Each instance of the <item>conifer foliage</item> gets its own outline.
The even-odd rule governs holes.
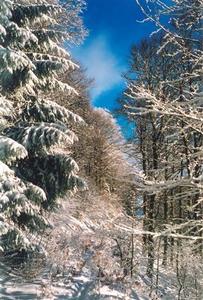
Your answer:
[[[68,32],[67,19],[70,15],[73,21],[74,14],[78,14],[78,10],[74,11],[75,7],[64,5],[57,1],[35,0],[2,0],[0,4],[0,132],[0,224],[1,247],[4,250],[29,248],[37,241],[35,233],[45,229],[48,224],[43,210],[55,207],[57,197],[69,190],[74,190],[80,187],[84,187],[84,183],[77,175],[78,167],[75,161],[64,150],[63,145],[69,148],[77,138],[72,129],[74,123],[84,123],[81,117],[48,99],[48,93],[53,92],[63,92],[69,95],[76,95],[77,91],[66,83],[60,81],[60,75],[64,72],[78,67],[72,61],[69,54],[62,46],[63,41],[73,39],[74,23],[71,28],[72,32]]]

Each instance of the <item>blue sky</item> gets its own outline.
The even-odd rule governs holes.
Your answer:
[[[111,110],[115,107],[117,98],[121,93],[125,86],[125,83],[120,75],[126,70],[127,70],[130,50],[130,47],[135,43],[139,41],[144,37],[148,36],[153,30],[153,25],[149,23],[145,24],[137,22],[137,20],[142,20],[143,17],[138,6],[136,5],[135,0],[87,0],[87,9],[84,13],[84,22],[89,31],[89,35],[83,44],[78,47],[73,47],[72,52],[74,57],[81,62],[83,66],[87,69],[87,75],[91,78],[95,78],[94,85],[90,91],[92,104],[95,106],[104,107]]]

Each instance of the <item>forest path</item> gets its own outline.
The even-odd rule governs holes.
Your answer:
[[[98,293],[93,292],[95,286],[95,282],[90,280],[87,274],[82,274],[79,276],[70,277],[66,276],[65,277],[57,276],[54,279],[50,280],[45,273],[39,276],[33,280],[29,280],[21,277],[10,272],[8,268],[4,264],[0,264],[0,299],[3,300],[66,300],[70,299],[73,300],[84,300],[115,299],[124,299],[124,294],[116,290],[112,290],[107,286],[103,285]],[[140,300],[144,298],[133,297],[132,299],[136,299]]]

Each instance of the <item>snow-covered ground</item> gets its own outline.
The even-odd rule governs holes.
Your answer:
[[[119,205],[108,202],[102,197],[93,197],[88,204],[83,201],[80,202],[75,199],[69,201],[61,211],[54,216],[53,221],[54,226],[45,240],[47,255],[46,264],[41,262],[37,259],[37,264],[30,263],[20,270],[6,267],[4,263],[0,263],[0,300],[32,300],[36,299],[45,300],[121,300],[157,300],[161,299],[168,300],[203,300],[203,295],[195,296],[194,283],[192,278],[183,276],[185,289],[178,297],[178,291],[180,291],[180,285],[177,280],[176,271],[171,267],[164,267],[157,257],[154,268],[155,273],[153,284],[146,275],[146,265],[147,259],[142,246],[142,238],[139,234],[134,236],[134,246],[133,275],[132,279],[129,272],[127,276],[124,276],[124,270],[125,266],[121,263],[117,245],[115,241],[116,239],[123,251],[123,257],[129,263],[129,254],[131,253],[128,232],[123,232],[120,228],[128,225],[131,220],[126,218],[120,210]],[[187,266],[195,267],[191,256],[187,261]],[[134,228],[139,232],[141,226],[139,219]],[[199,267],[197,265],[196,274],[199,274]],[[76,214],[77,210],[81,212],[80,215]]]
[[[40,268],[39,273],[34,277],[31,275],[29,279],[26,271],[12,271],[2,263],[0,265],[0,300],[32,300],[36,299],[45,300],[64,300],[68,299],[75,300],[156,300],[162,299],[167,300],[173,300],[177,299],[184,300],[202,300],[201,295],[195,297],[193,292],[191,294],[190,281],[186,283],[187,288],[183,294],[178,299],[178,293],[180,286],[178,286],[175,272],[171,269],[166,270],[162,267],[159,268],[159,276],[155,277],[153,289],[151,289],[151,283],[148,277],[145,275],[146,269],[144,265],[144,261],[142,261],[143,264],[132,279],[129,277],[122,281],[109,282],[104,278],[100,278],[90,270],[90,264],[83,267],[79,273],[70,272],[68,273],[55,274],[48,272],[49,268],[45,267]],[[32,268],[28,271],[32,274]]]

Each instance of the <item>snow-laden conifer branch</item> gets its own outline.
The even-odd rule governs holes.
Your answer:
[[[20,144],[14,141],[14,140],[4,136],[0,136],[0,161],[4,162],[9,164],[10,163],[16,160],[25,158],[27,155],[28,154],[25,148]]]
[[[29,183],[27,184],[15,176],[13,171],[6,165],[0,161],[0,199],[1,221],[1,246],[2,250],[9,250],[23,248],[29,248],[33,246],[33,241],[31,236],[29,240],[30,233],[35,231],[35,226],[38,226],[42,228],[46,228],[49,225],[48,222],[44,216],[40,214],[41,204],[46,200],[46,196],[42,189]],[[27,229],[23,228],[21,222],[23,223],[22,219],[24,220],[30,221],[23,224]],[[33,220],[36,220],[36,225],[34,225]],[[7,244],[7,238],[10,241]],[[35,236],[36,242],[38,238]]]
[[[26,179],[32,182],[36,185],[42,187],[46,194],[48,199],[48,203],[46,204],[49,208],[55,206],[57,199],[58,195],[62,195],[68,191],[76,191],[79,189],[86,189],[86,184],[81,178],[76,175],[79,169],[77,163],[70,157],[66,155],[62,154],[54,154],[56,153],[43,156],[32,156],[29,158],[23,160],[19,166],[19,171],[22,177],[28,178]]]
[[[14,115],[14,110],[12,102],[8,100],[4,97],[0,97],[0,120],[4,119],[2,118],[8,119],[9,117],[12,118],[13,113]]]
[[[26,125],[21,124],[15,127],[11,127],[6,131],[6,135],[17,141],[17,142],[21,144],[30,152],[36,152],[34,151],[40,152],[42,149],[49,148],[54,145],[67,144],[72,144],[78,140],[75,134],[70,130],[69,130],[64,126],[57,124],[53,123],[39,123],[41,124],[30,125]],[[22,154],[22,158],[24,158]]]
[[[22,117],[24,121],[29,122],[43,122],[56,123],[61,122],[66,124],[75,123],[79,123],[84,124],[84,122],[82,118],[81,117],[62,106],[50,100],[40,100],[38,101],[30,102],[24,109],[22,113]]]

